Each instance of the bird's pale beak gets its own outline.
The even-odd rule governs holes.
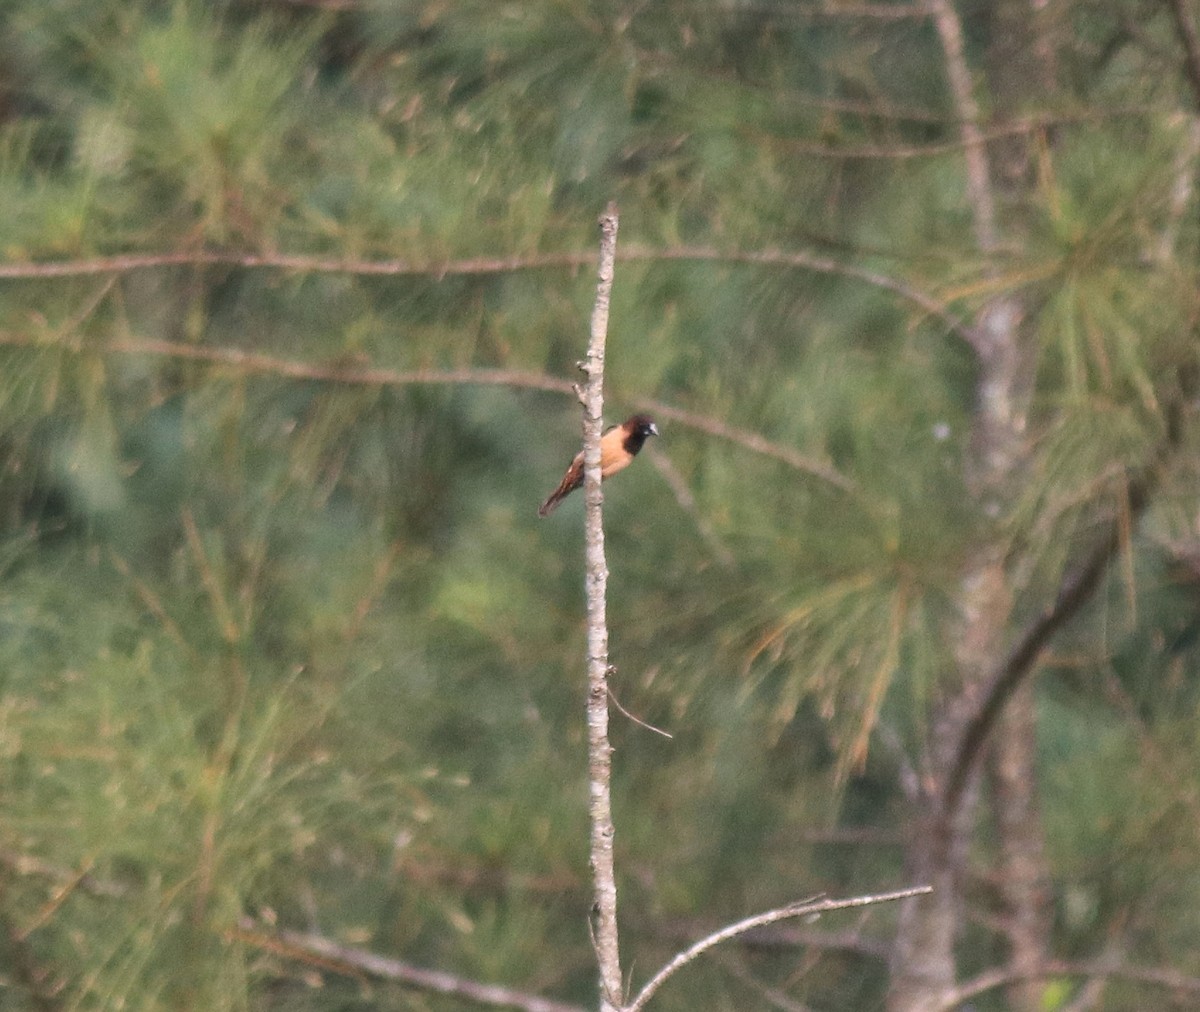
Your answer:
[[[659,431],[655,423],[651,422],[648,427],[648,431],[653,435],[657,436],[659,435]]]

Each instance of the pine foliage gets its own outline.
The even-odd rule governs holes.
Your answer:
[[[606,491],[615,695],[672,741],[614,717],[623,934],[639,978],[704,928],[815,892],[852,893],[903,884],[904,765],[928,749],[928,713],[954,676],[950,637],[963,565],[983,538],[1004,546],[1018,621],[1033,618],[1149,467],[1157,492],[1144,522],[1127,525],[1104,591],[1055,648],[1039,685],[1038,747],[1058,953],[1063,959],[1096,957],[1118,933],[1128,960],[1196,973],[1196,596],[1194,112],[1165,7],[1129,35],[1129,4],[1065,4],[1052,34],[1062,87],[990,139],[1017,152],[999,213],[1019,243],[987,259],[973,240],[957,125],[930,25],[885,4],[866,17],[825,5],[544,0],[490,3],[11,0],[0,14],[0,866],[0,972],[6,1009],[460,1009],[461,1001],[345,975],[264,942],[275,926],[588,1006],[595,1000],[587,905],[579,507],[539,523],[533,511],[577,448],[577,407],[562,391],[583,348],[596,210],[616,198],[623,214],[606,390],[613,416],[656,401],[665,437]],[[658,1008],[765,1009],[773,989],[819,1008],[877,1007],[888,984],[878,944],[811,950],[764,946],[699,965],[660,994]],[[984,517],[969,507],[976,368],[964,322],[1002,292],[1022,297],[1031,357],[1026,467],[1014,493]],[[983,63],[995,24],[964,4],[971,58]],[[964,967],[985,967],[997,943],[978,925],[964,932]],[[1109,990],[1113,1008],[1144,1007],[1147,991],[1127,981]],[[889,938],[894,911],[867,918],[863,938]],[[160,255],[175,259],[134,268],[110,258]]]

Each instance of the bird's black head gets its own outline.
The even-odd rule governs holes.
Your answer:
[[[624,424],[624,428],[632,434],[636,433],[642,436],[643,439],[651,435],[659,435],[658,429],[652,418],[645,414],[635,414],[628,419]]]
[[[646,439],[650,436],[659,434],[659,430],[650,416],[643,414],[635,414],[625,421],[622,427],[627,434],[625,441],[625,448],[631,453],[635,454],[640,450]]]

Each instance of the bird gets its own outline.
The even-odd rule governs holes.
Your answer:
[[[604,432],[600,440],[601,462],[601,477],[605,479],[627,467],[638,453],[649,436],[656,436],[660,433],[653,420],[646,414],[635,414],[618,426],[613,426]],[[574,458],[559,485],[539,508],[538,515],[543,518],[549,515],[563,499],[584,483],[584,456],[582,450]]]

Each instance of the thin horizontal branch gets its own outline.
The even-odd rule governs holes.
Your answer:
[[[188,344],[153,339],[117,339],[99,344],[59,341],[49,342],[39,336],[0,331],[0,347],[53,348],[80,354],[161,356],[210,363],[245,373],[340,384],[395,387],[413,385],[482,385],[536,390],[576,397],[574,382],[531,370],[479,368],[396,370],[381,367],[312,363],[224,346]],[[846,492],[855,492],[855,484],[830,466],[759,435],[706,416],[650,399],[638,398],[632,404],[657,415],[782,462],[796,470],[817,477]]]
[[[365,950],[340,944],[322,935],[284,930],[260,931],[254,923],[247,920],[227,934],[231,939],[286,957],[316,964],[329,971],[396,982],[434,992],[462,997],[484,1005],[520,1009],[526,1012],[585,1012],[580,1006],[560,1002],[502,986],[487,984],[443,971],[427,969]]]
[[[284,6],[309,7],[322,10],[339,12],[361,10],[363,5],[361,0],[274,0],[278,3],[282,3]]]
[[[919,20],[928,16],[925,6],[920,3],[894,3],[849,2],[825,0],[811,6],[804,4],[756,3],[735,8],[739,11],[757,16],[772,15],[794,19],[857,19],[881,21]]]
[[[269,269],[318,274],[347,274],[365,276],[430,276],[435,278],[478,275],[558,267],[583,267],[588,263],[589,255],[575,252],[529,254],[504,257],[477,257],[435,262],[398,258],[376,260],[279,253],[265,254],[231,251],[195,250],[123,255],[47,262],[10,262],[0,264],[0,279],[19,280],[63,278],[179,267],[226,266],[247,269]]]
[[[668,979],[685,966],[713,947],[758,928],[787,919],[812,916],[843,909],[857,908],[904,899],[933,892],[931,886],[919,886],[896,891],[841,900],[819,899],[803,901],[756,915],[734,923],[707,936],[675,956],[654,975],[622,1012],[639,1012]]]
[[[813,459],[784,445],[772,442],[755,433],[734,427],[715,419],[649,398],[635,398],[632,403],[637,408],[653,414],[660,419],[667,419],[727,441],[734,442],[758,454],[778,460],[797,470],[813,475],[848,493],[857,493],[857,486],[848,478],[838,472],[829,465]]]
[[[873,20],[902,20],[921,19],[929,16],[925,4],[844,3],[840,0],[836,2],[826,2],[821,5],[820,12],[822,16],[834,18],[855,18]]]
[[[574,396],[571,381],[528,370],[477,368],[398,370],[379,367],[313,363],[223,346],[188,344],[152,339],[116,339],[105,343],[94,345],[72,344],[70,350],[80,353],[159,356],[192,360],[230,367],[241,373],[268,375],[349,385],[384,386],[429,385],[477,385],[525,388]],[[0,345],[14,346],[38,342],[21,341],[18,336],[0,332]]]
[[[976,339],[972,327],[933,295],[890,275],[807,251],[770,249],[755,251],[724,251],[711,247],[675,247],[655,251],[633,250],[630,259],[723,262],[787,267],[822,274],[846,277],[889,292],[916,306],[970,344]]]
[[[247,269],[272,269],[304,273],[328,273],[367,276],[425,276],[437,279],[452,276],[474,276],[554,268],[585,269],[594,263],[594,253],[566,251],[497,257],[476,257],[434,262],[403,258],[377,260],[337,258],[294,254],[267,254],[209,251],[150,253],[47,262],[0,262],[0,280],[33,280],[98,275],[175,267],[226,266]],[[680,246],[661,249],[626,247],[617,253],[619,262],[692,261],[760,264],[846,277],[893,293],[946,325],[951,331],[969,340],[970,327],[933,296],[897,278],[805,250],[723,251],[713,247]]]
[[[908,144],[888,143],[882,144],[841,142],[833,139],[825,140],[814,138],[775,138],[770,142],[775,146],[792,153],[824,158],[836,158],[850,160],[884,160],[903,161],[954,154],[964,151],[972,143],[959,136],[950,139]],[[1036,134],[1058,124],[1064,126],[1086,121],[1079,117],[1029,116],[995,123],[986,129],[980,128],[976,140],[983,144]],[[933,121],[945,126],[962,125],[959,120],[943,117]],[[866,116],[866,113],[856,112],[852,115]]]
[[[1112,978],[1174,990],[1200,994],[1200,977],[1193,976],[1168,968],[1140,967],[1101,960],[1091,961],[1050,961],[1028,970],[1000,969],[986,971],[965,982],[945,997],[942,1008],[947,1010],[959,1008],[964,1003],[986,992],[1023,980],[1058,977]]]

